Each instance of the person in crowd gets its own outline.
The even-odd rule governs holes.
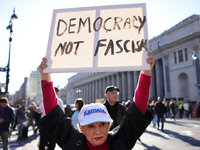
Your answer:
[[[74,128],[78,129],[78,116],[81,109],[85,104],[83,99],[81,98],[77,98],[75,101],[75,111],[72,111],[71,116],[70,115],[72,122],[72,126],[73,124]]]
[[[0,135],[2,138],[3,146],[3,150],[8,150],[8,142],[9,132],[9,128],[10,124],[14,121],[14,112],[12,108],[8,105],[8,99],[6,97],[2,97],[1,99],[0,97]]]
[[[39,150],[45,150],[46,147],[48,147],[48,150],[54,150],[55,148],[55,144],[56,146],[55,142],[51,136],[41,127],[39,129],[40,135],[40,139]],[[41,114],[41,118],[43,118],[45,115],[44,105],[43,102],[38,106],[40,107],[38,107],[35,105],[32,106],[33,110],[34,110],[39,114]],[[56,87],[54,87],[54,91],[56,94],[57,99],[57,103],[61,110],[64,112],[63,101],[59,98],[57,96],[59,92],[59,89]]]
[[[61,108],[63,111],[64,112],[65,112],[64,109],[63,103],[62,99],[58,98],[58,104]],[[59,89],[56,87],[54,87],[54,89],[55,91],[57,97],[59,93]]]
[[[104,104],[105,105],[107,109],[109,114],[111,117],[113,121],[111,126],[110,129],[111,130],[118,126],[122,120],[126,110],[126,107],[123,106],[119,103],[118,98],[118,92],[120,91],[119,88],[113,85],[109,85],[111,86],[107,86],[105,90],[105,96],[107,99]]]
[[[29,110],[27,108],[27,101],[25,100],[22,101],[22,106],[18,109],[17,113],[18,125],[18,140],[22,140],[22,136],[23,128],[24,127],[23,122],[28,119],[27,114],[28,112],[29,114]]]
[[[28,110],[31,112],[27,114],[28,120],[28,122],[27,127],[32,126],[33,131],[35,134],[35,127],[34,123],[35,117],[35,112],[32,107],[34,104],[35,106],[35,102],[32,102],[31,105],[28,106]]]
[[[151,50],[148,53],[147,63],[151,65],[150,66],[151,70],[147,71],[141,71],[137,88],[135,92],[134,102],[130,105],[126,112],[123,120],[119,126],[110,132],[108,134],[110,123],[111,125],[112,120],[106,108],[103,104],[99,103],[94,103],[83,106],[78,116],[79,126],[81,133],[73,127],[71,123],[71,119],[65,115],[65,114],[60,108],[57,103],[57,99],[53,89],[53,83],[51,80],[51,73],[43,73],[43,69],[47,68],[46,60],[48,59],[44,58],[39,67],[40,72],[42,81],[41,81],[43,96],[43,100],[46,116],[42,118],[40,124],[54,139],[63,150],[68,149],[72,149],[93,150],[95,149],[108,150],[108,149],[113,150],[132,149],[134,146],[136,141],[141,135],[149,124],[153,118],[152,114],[146,109],[148,102],[151,79],[151,72],[154,65],[153,56]],[[116,93],[113,94],[116,95]]]
[[[67,117],[71,117],[72,111],[70,105],[67,105],[65,109],[65,113]]]
[[[167,102],[164,103],[165,107],[166,110],[165,111],[166,118],[170,118],[170,110],[169,106]]]
[[[156,118],[157,118],[155,110],[155,101],[152,101],[150,105],[149,104],[150,108],[150,111],[153,115],[154,117],[152,121],[154,129],[155,127],[156,129]]]
[[[37,135],[37,132],[40,127],[39,123],[41,118],[41,113],[34,112],[36,113],[34,113],[35,123],[35,130],[34,135]],[[33,105],[33,107],[34,107],[34,106]]]
[[[15,118],[14,123],[12,129],[14,132],[16,129],[16,127],[18,123],[17,118],[18,114],[17,113],[18,109],[22,106],[19,104],[18,103],[14,111],[15,113]]]
[[[197,110],[197,117],[200,118],[200,102],[199,102]]]
[[[159,131],[159,125],[161,119],[161,131],[164,132],[163,127],[164,129],[164,115],[166,111],[164,104],[162,102],[162,98],[160,97],[158,97],[158,102],[157,102],[155,107],[155,111],[157,115],[157,128]]]
[[[184,109],[183,104],[183,102],[180,102],[178,106],[179,117],[182,118],[183,116]]]
[[[174,119],[175,122],[175,111],[176,107],[175,102],[172,98],[169,105],[170,108],[171,114],[172,112],[171,119]]]
[[[189,117],[188,112],[189,114],[189,105],[187,101],[185,101],[184,105],[183,103],[184,111],[184,116],[188,118]]]
[[[48,148],[48,150],[54,150],[55,148],[55,142],[51,136],[41,127],[39,129],[40,134],[39,145],[39,150],[45,150],[46,148],[47,146]],[[34,110],[39,114],[41,115],[41,120],[45,115],[45,113],[43,101],[39,106],[38,108],[35,104],[35,106],[32,106],[33,110]],[[57,102],[58,104],[58,101]]]
[[[192,116],[192,103],[189,103],[189,118],[193,117]]]

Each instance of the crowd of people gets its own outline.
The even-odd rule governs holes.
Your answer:
[[[155,129],[157,123],[157,128],[159,131],[160,123],[161,121],[161,131],[164,132],[164,126],[165,118],[170,118],[174,120],[175,122],[176,118],[200,118],[200,102],[198,103],[192,103],[188,101],[182,101],[180,102],[173,99],[170,100],[170,102],[168,102],[164,100],[160,97],[159,98],[158,96],[157,101],[152,100],[148,105],[148,107],[149,111],[153,114],[154,118],[152,121],[152,124]]]

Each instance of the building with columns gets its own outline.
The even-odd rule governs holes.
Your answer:
[[[82,97],[87,105],[87,103],[95,102],[96,99],[101,99],[105,98],[104,94],[106,93],[104,91],[106,87],[110,85],[114,85],[120,88],[119,97],[119,101],[125,100],[132,99],[134,93],[134,89],[136,88],[139,74],[138,70],[137,72],[130,71],[132,72],[96,72],[82,73],[78,73],[70,78],[68,79],[67,92],[67,98],[66,102],[67,104],[74,103],[75,98]]]
[[[179,100],[186,100],[200,102],[200,70],[199,66],[200,38],[200,15],[192,15],[171,28],[160,34],[160,35],[149,40],[150,50],[153,51],[154,56],[155,64],[154,68],[152,72],[152,82],[150,92],[150,98],[155,100],[157,96],[161,96],[168,100],[172,98]],[[136,88],[139,75],[140,71],[129,71],[127,72],[98,72],[78,73],[70,78],[68,79],[66,104],[74,103],[74,100],[78,97],[82,97],[85,101],[87,103],[95,102],[96,99],[100,99],[104,98],[104,92],[105,88],[109,85],[114,85],[120,88],[119,97],[119,101],[132,99],[134,95],[135,88]],[[196,60],[193,59],[192,56],[195,56]]]

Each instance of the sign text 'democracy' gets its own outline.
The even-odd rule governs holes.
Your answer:
[[[145,4],[133,4],[129,5],[121,5],[80,8],[68,9],[54,10],[46,56],[48,61],[48,67],[44,72],[80,72],[84,71],[91,72],[113,71],[146,70],[150,69],[149,65],[146,63],[148,44],[146,9]]]

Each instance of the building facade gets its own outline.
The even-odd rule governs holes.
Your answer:
[[[158,36],[153,38],[149,40],[150,49],[153,53],[155,62],[154,68],[152,72],[152,82],[150,92],[150,98],[155,99],[159,96],[161,96],[168,100],[172,98],[180,100],[187,100],[191,101],[200,102],[200,79],[199,64],[200,42],[200,15],[192,15]],[[74,100],[78,97],[82,97],[85,101],[87,103],[95,102],[96,99],[100,99],[104,98],[104,89],[109,85],[114,85],[120,87],[119,97],[119,101],[132,99],[134,95],[135,88],[136,88],[139,75],[139,71],[130,71],[126,72],[100,72],[78,73],[70,78],[68,79],[66,104],[74,103]],[[193,60],[195,55],[196,60]]]
[[[20,99],[23,100],[27,100],[27,98],[28,96],[26,91],[28,90],[27,87],[28,89],[27,85],[28,79],[26,76],[24,79],[24,81],[21,86],[19,90],[15,92],[14,96],[12,98],[12,103],[14,103],[18,100]]]
[[[154,55],[155,65],[153,75],[154,81],[152,85],[153,91],[152,95],[158,95],[163,96],[167,98],[178,98],[191,101],[200,101],[200,96],[199,77],[200,79],[199,72],[199,63],[200,41],[200,15],[194,15],[184,20],[168,30],[164,32],[160,35],[154,38],[149,41],[150,45],[150,50],[152,50]],[[195,54],[197,58],[198,57],[195,61],[192,57]]]
[[[27,93],[28,97],[28,101],[33,101],[37,104],[35,105],[39,105],[42,101],[42,97],[41,82],[41,76],[39,70],[39,69],[38,67],[36,71],[32,71],[31,73],[27,84],[28,88],[27,92],[28,94]]]

